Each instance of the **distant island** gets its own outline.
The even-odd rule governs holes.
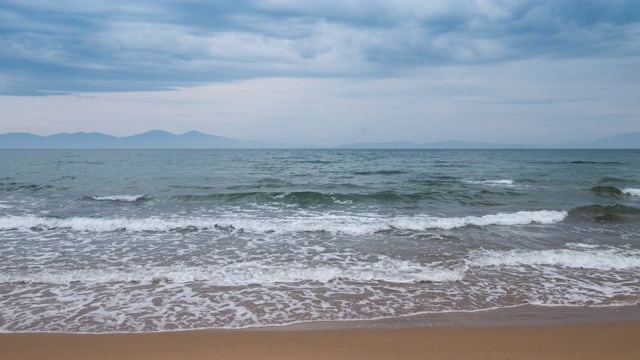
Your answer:
[[[118,137],[95,132],[89,133],[82,132],[70,133],[63,133],[47,136],[40,136],[28,133],[14,133],[0,134],[0,149],[265,149],[288,148],[302,148],[298,146],[264,141],[234,139],[206,134],[196,131],[191,131],[179,135],[160,130],[153,130],[144,133],[130,136]],[[363,142],[339,145],[333,148],[346,149],[500,149],[504,148],[515,149],[541,149],[545,148],[564,149],[640,149],[640,132],[632,132],[586,142],[580,142],[548,145],[504,144],[477,142],[449,141],[416,144],[411,142]],[[320,148],[315,146],[307,146],[313,148]]]

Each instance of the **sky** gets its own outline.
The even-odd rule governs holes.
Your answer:
[[[298,145],[333,145],[358,142],[409,141],[419,143],[450,140],[519,144],[550,144],[588,140],[640,130],[640,7],[637,0],[548,0],[480,0],[472,1],[352,0],[330,1],[259,0],[253,1],[187,0],[122,1],[116,0],[1,0],[0,11],[0,133],[28,132],[40,135],[84,131],[123,136],[158,129],[180,134],[192,130],[225,137],[270,141]]]

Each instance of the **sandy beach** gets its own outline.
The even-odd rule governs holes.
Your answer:
[[[281,330],[267,331],[199,331],[132,334],[90,335],[58,334],[0,334],[0,359],[7,359],[178,359],[509,359],[513,360],[540,359],[637,359],[640,355],[640,322],[621,322],[562,326],[472,327],[452,327],[388,329],[347,329],[296,331]]]

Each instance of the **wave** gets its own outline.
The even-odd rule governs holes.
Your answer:
[[[607,222],[624,221],[640,217],[640,209],[634,207],[617,204],[611,205],[593,205],[577,207],[569,211],[569,216],[576,218],[586,219],[599,222]]]
[[[539,211],[522,211],[514,213],[502,213],[480,216],[455,217],[449,218],[430,217],[422,218],[419,222],[412,219],[409,221],[395,221],[393,225],[398,225],[402,229],[413,230],[436,229],[448,230],[470,226],[477,226],[481,227],[495,225],[509,226],[510,225],[525,225],[534,223],[543,224],[550,224],[560,222],[567,216],[567,212],[563,211],[556,211],[543,210]]]
[[[12,216],[0,217],[0,230],[15,230],[36,231],[62,229],[76,231],[99,232],[128,231],[140,232],[195,231],[201,230],[246,231],[257,233],[286,232],[328,232],[360,235],[392,230],[417,231],[432,229],[448,230],[470,226],[505,226],[535,224],[552,224],[562,221],[567,215],[566,211],[540,210],[542,211],[523,211],[512,213],[502,213],[480,216],[452,217],[435,217],[426,215],[389,217],[377,215],[318,214],[314,216],[304,215],[275,218],[248,217],[241,214],[229,215],[225,217],[185,217],[159,218],[155,217],[134,219],[126,218],[94,218],[82,217],[60,218],[29,216]]]
[[[600,196],[613,197],[618,197],[622,195],[623,195],[623,191],[622,191],[618,188],[610,186],[595,186],[597,187],[592,187],[590,190],[595,194]]]
[[[472,181],[474,180],[464,181],[464,182],[468,184],[476,184],[492,186],[506,186],[513,185],[514,181],[510,179],[501,179],[499,180],[484,180]]]
[[[592,164],[611,165],[620,165],[624,164],[622,162],[608,161],[572,161],[570,162],[566,162],[569,164]]]
[[[567,268],[605,270],[624,270],[640,268],[640,251],[634,250],[626,250],[626,251],[610,249],[594,250],[583,251],[568,249],[557,249],[553,250],[534,250],[530,251],[524,250],[498,251],[481,251],[474,254],[469,261],[469,265],[482,267],[491,266],[510,266],[512,267],[524,265],[529,266],[553,266]]]
[[[384,191],[373,193],[342,192],[295,191],[287,192],[283,191],[269,192],[256,191],[238,192],[226,192],[203,194],[183,194],[170,196],[174,200],[186,202],[209,202],[253,204],[263,204],[278,203],[305,206],[322,205],[364,203],[383,203],[404,202],[413,203],[427,200],[449,200],[463,198],[469,199],[471,195],[466,194],[462,191],[433,189],[444,184],[440,181],[432,180],[416,181],[412,182],[431,186],[419,192],[408,192]],[[486,194],[512,196],[524,196],[527,194],[515,191],[499,192],[491,192],[485,189],[479,194]],[[514,188],[506,183],[486,183],[492,187],[505,187],[511,189]],[[338,184],[331,187],[358,187],[350,184]]]
[[[451,186],[452,181],[450,180],[443,180],[423,179],[412,179],[407,182],[412,183],[423,185],[432,186],[437,186],[442,187],[446,186],[447,187]]]
[[[122,202],[137,202],[146,199],[144,195],[113,195],[109,196],[95,196],[85,197],[85,199],[97,201],[101,201]]]
[[[169,185],[168,188],[173,189],[186,189],[205,190],[211,190],[216,188],[215,186],[197,185]]]
[[[632,188],[625,188],[621,190],[623,194],[634,196],[640,196],[640,189]]]
[[[623,165],[623,162],[611,161],[593,161],[579,160],[574,161],[539,161],[533,162],[534,164],[551,165],[561,165],[565,164],[574,165]]]
[[[176,195],[172,197],[180,201],[191,202],[221,202],[244,203],[283,203],[301,205],[334,204],[349,204],[355,202],[365,202],[369,201],[378,202],[401,202],[405,201],[412,202],[433,198],[433,193],[399,193],[391,191],[368,194],[346,193],[328,193],[309,191],[287,192],[244,192],[201,194]]]
[[[50,185],[41,185],[25,183],[11,182],[0,182],[0,191],[4,192],[23,191],[29,191],[33,192],[50,189],[54,187]]]
[[[635,182],[634,180],[622,178],[608,177],[604,177],[599,181],[602,183],[631,183]]]
[[[526,196],[527,194],[522,192],[518,192],[513,190],[504,190],[494,191],[486,190],[486,189],[479,192],[479,193],[483,195],[488,195],[509,196],[514,197],[521,196]]]
[[[137,266],[125,269],[102,269],[63,271],[52,271],[17,274],[0,274],[0,283],[39,283],[56,284],[85,283],[158,283],[164,282],[183,283],[204,281],[220,286],[236,286],[240,285],[315,282],[326,283],[337,280],[343,280],[363,282],[413,283],[426,282],[445,282],[462,280],[468,267],[464,265],[457,268],[448,268],[438,264],[421,264],[411,261],[393,259],[382,255],[376,262],[338,265],[334,266],[328,265],[309,266],[302,264],[270,264],[259,261],[242,262],[219,266],[186,267],[182,266],[148,268]]]
[[[304,160],[300,161],[295,161],[295,163],[312,164],[331,164],[339,163],[341,162],[337,161],[319,160]]]
[[[592,192],[600,196],[615,197],[619,197],[623,195],[640,196],[640,189],[632,188],[625,188],[621,189],[616,187],[608,186],[597,186],[590,188]]]

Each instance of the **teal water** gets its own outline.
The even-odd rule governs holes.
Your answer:
[[[640,151],[634,150],[0,150],[0,331],[127,332],[206,328],[243,328],[313,321],[370,319],[432,312],[473,311],[531,304],[539,306],[618,306],[640,302]]]

